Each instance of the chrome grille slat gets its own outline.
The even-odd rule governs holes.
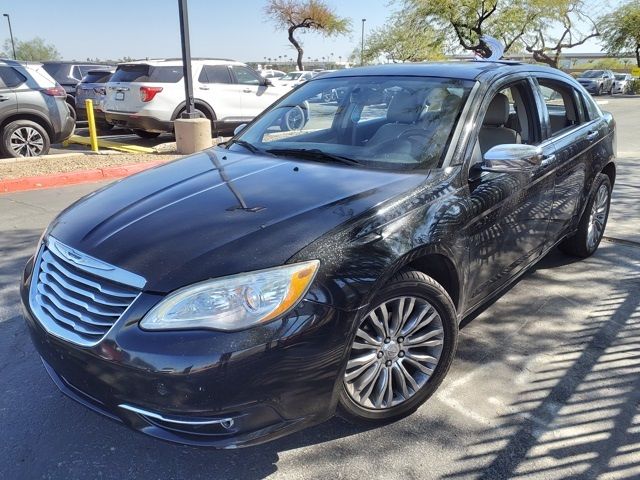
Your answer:
[[[40,290],[43,285],[46,285],[46,289],[51,289],[58,297],[66,302],[82,308],[97,315],[111,317],[119,317],[121,313],[116,310],[104,310],[92,305],[65,292],[59,285],[52,281],[47,281],[47,275],[41,272],[40,277],[40,282],[38,286],[40,293],[45,293]]]
[[[47,270],[48,267],[42,267],[41,273],[53,278],[55,281],[65,289],[90,299],[101,304],[116,307],[125,307],[129,305],[130,301],[128,300],[123,300],[124,297],[120,297],[120,301],[118,301],[106,298],[106,296],[85,290],[73,285],[72,283],[66,280],[58,273],[52,270]]]
[[[142,278],[71,249],[50,236],[46,244],[41,248],[37,258],[30,289],[30,304],[35,316],[46,330],[58,337],[83,346],[95,345],[104,337],[140,294],[140,286],[145,283]],[[131,279],[128,285],[126,279]]]
[[[45,251],[43,255],[43,261],[52,266],[62,273],[64,275],[76,281],[91,287],[98,291],[112,296],[129,298],[136,296],[124,291],[119,291],[107,288],[96,282],[92,281],[88,277],[83,277],[74,273],[67,268],[59,261],[55,259],[49,251]]]

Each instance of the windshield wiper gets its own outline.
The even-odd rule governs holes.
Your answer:
[[[235,144],[239,145],[250,151],[252,153],[256,154],[258,153],[263,154],[267,153],[265,151],[248,142],[244,140],[238,140],[240,139],[236,140],[231,140],[227,145],[227,150],[231,145]]]
[[[359,166],[363,164],[356,160],[346,157],[325,152],[319,149],[269,149],[265,152],[280,156],[288,155],[297,156],[320,160],[330,161],[354,166]]]

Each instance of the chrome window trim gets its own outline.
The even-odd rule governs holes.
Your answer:
[[[125,403],[117,405],[118,407],[140,415],[146,417],[165,422],[180,425],[198,426],[207,425],[221,425],[228,429],[233,425],[234,421],[231,417],[217,419],[199,420],[185,420],[169,417],[137,407]]]

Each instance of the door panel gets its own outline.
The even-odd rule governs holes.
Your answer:
[[[221,122],[228,122],[239,121],[243,119],[241,90],[241,86],[234,83],[229,68],[225,65],[204,65],[195,84],[195,96],[203,100],[211,106],[214,110],[217,120]]]

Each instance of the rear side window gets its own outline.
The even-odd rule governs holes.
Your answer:
[[[89,71],[82,79],[81,83],[106,83],[109,79],[111,75],[111,72],[105,71]]]
[[[115,82],[143,82],[166,83],[175,83],[181,80],[183,76],[182,66],[161,66],[157,67],[148,65],[123,65],[118,66],[110,81]]]
[[[21,74],[11,67],[7,66],[0,66],[0,88],[11,88],[16,87],[20,85],[26,81],[26,77]]]
[[[199,81],[202,83],[207,83],[230,84],[232,83],[231,75],[227,66],[223,65],[205,65],[203,68],[199,77]]]
[[[600,118],[602,114],[599,108],[589,94],[582,94],[581,97],[589,120],[594,120]]]

